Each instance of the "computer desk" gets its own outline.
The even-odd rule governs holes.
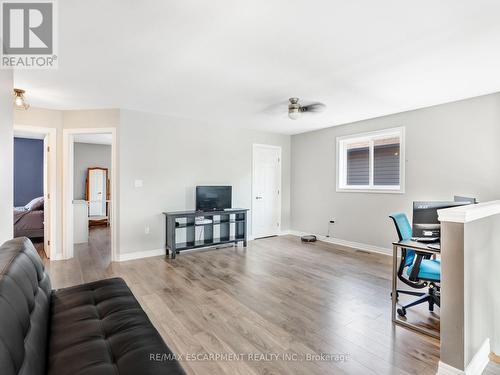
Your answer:
[[[398,249],[404,248],[414,250],[417,252],[435,255],[440,253],[440,250],[429,248],[427,244],[410,240],[405,240],[397,242],[393,242],[393,264],[392,287],[392,321],[393,323],[413,330],[436,338],[441,337],[433,331],[424,328],[415,324],[403,320],[398,317],[396,312],[397,302],[398,258]]]

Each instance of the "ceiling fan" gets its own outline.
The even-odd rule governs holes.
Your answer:
[[[295,97],[289,98],[287,103],[288,109],[288,117],[293,120],[299,119],[304,113],[318,113],[324,111],[326,107],[326,105],[322,103],[318,102],[307,103],[306,105],[299,104],[299,98]],[[282,102],[269,107],[266,111],[268,113],[283,113],[284,106]]]

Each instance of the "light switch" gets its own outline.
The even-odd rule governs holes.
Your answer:
[[[135,188],[142,188],[143,186],[143,180],[135,180],[134,183]]]

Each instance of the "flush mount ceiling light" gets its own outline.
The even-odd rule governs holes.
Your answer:
[[[19,89],[14,88],[14,104],[17,109],[22,109],[27,110],[29,107],[29,105],[25,99],[24,94],[25,94],[25,90]]]

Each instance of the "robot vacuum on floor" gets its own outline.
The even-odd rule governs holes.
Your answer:
[[[305,235],[301,237],[301,241],[304,242],[315,242],[317,239],[318,238],[314,235]]]

